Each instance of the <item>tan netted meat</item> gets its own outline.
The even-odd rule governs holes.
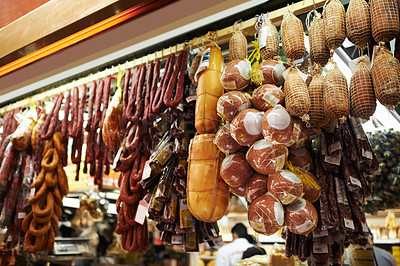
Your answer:
[[[288,75],[285,81],[284,87],[284,91],[286,107],[287,111],[292,115],[306,120],[305,115],[309,112],[310,108],[310,100],[308,90],[306,84],[299,74],[297,69],[293,66],[290,70]]]
[[[229,42],[229,61],[238,60],[242,60],[247,58],[247,40],[240,28],[241,23],[235,23],[234,27],[235,31]]]
[[[327,63],[330,57],[330,53],[325,41],[324,24],[323,20],[320,14],[316,13],[311,23],[309,30],[309,35],[310,53],[311,59],[313,63],[317,63],[323,66]]]
[[[378,99],[380,103],[386,106],[390,107],[397,106],[400,100],[400,67],[399,62],[396,58],[392,56],[391,52],[387,48],[382,48],[378,53],[374,61],[372,69],[372,75],[376,98]]]
[[[269,16],[264,16],[262,25],[258,31],[259,43],[259,47],[261,58],[264,60],[272,59],[279,54],[279,37],[278,32],[276,28],[271,22],[268,17]]]
[[[281,26],[281,32],[283,49],[285,56],[289,59],[295,60],[301,58],[305,52],[304,36],[304,32],[302,22],[291,12],[289,11],[284,14],[284,17]]]
[[[328,71],[324,81],[324,103],[325,113],[327,117],[331,120],[335,120],[343,118],[348,115],[350,106],[349,101],[349,97],[347,80],[343,74],[338,68],[335,63],[333,69]]]
[[[398,33],[400,28],[399,21],[399,13],[397,4],[396,0],[371,0],[370,6],[371,18],[372,35],[376,42],[388,42],[395,38]]]
[[[357,68],[352,77],[350,83],[350,93],[351,113],[353,116],[368,120],[374,114],[376,107],[376,100],[372,78],[371,72],[367,64],[368,63],[368,57],[362,56],[357,63]]]
[[[311,82],[309,86],[310,104],[311,104],[309,113],[310,121],[311,126],[318,128],[326,124],[325,117],[323,100],[324,86],[324,79],[320,72],[320,68],[317,64],[314,68],[314,75]]]
[[[351,0],[348,7],[346,15],[346,28],[348,39],[357,46],[364,50],[366,49],[367,45],[371,38],[371,20],[370,9],[368,3],[364,0]]]
[[[326,5],[324,8],[323,13],[325,33],[325,39],[327,47],[331,50],[335,50],[342,44],[345,39],[346,35],[345,11],[343,4],[338,0],[328,0]]]

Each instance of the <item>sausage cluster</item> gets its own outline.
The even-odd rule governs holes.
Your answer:
[[[61,133],[57,132],[51,138],[45,142],[44,148],[42,153],[41,168],[40,172],[34,182],[30,185],[31,191],[31,196],[28,201],[32,208],[31,212],[29,212],[22,222],[22,229],[25,233],[25,250],[32,253],[45,250],[52,251],[54,246],[55,237],[58,231],[58,221],[61,217],[62,213],[62,199],[69,191],[67,177],[62,164],[62,159],[66,157],[66,153],[61,144]]]
[[[312,233],[305,235],[299,235],[289,231],[284,234],[286,238],[286,253],[287,257],[294,255],[303,261],[307,260],[311,263],[340,263],[345,247],[351,244],[366,245],[372,239],[366,223],[366,219],[361,207],[365,200],[371,196],[371,188],[365,178],[367,174],[374,172],[378,169],[378,163],[358,120],[350,116],[349,119],[332,133],[326,133],[319,136],[320,142],[317,153],[313,153],[316,177],[321,185],[321,197],[313,204],[318,211],[319,221],[317,227]]]

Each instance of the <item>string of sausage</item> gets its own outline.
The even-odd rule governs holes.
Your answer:
[[[60,150],[61,134],[57,132],[52,136],[52,140],[46,141],[43,150],[44,155],[41,162],[42,168],[36,179],[30,186],[32,190],[35,189],[36,193],[27,200],[32,206],[32,211],[26,216],[22,222],[21,229],[26,233],[25,238],[25,249],[29,252],[34,253],[43,250],[52,251],[54,247],[55,236],[58,230],[58,220],[61,218],[62,212],[60,205],[62,205],[62,197],[66,195],[69,191],[67,178],[64,170],[59,160],[63,156],[65,156],[65,151]]]
[[[71,159],[72,163],[76,164],[76,175],[75,180],[79,181],[79,175],[81,162],[82,152],[82,148],[84,140],[83,127],[83,117],[85,109],[86,101],[86,93],[87,89],[85,85],[82,85],[78,90],[76,99],[74,100],[78,102],[78,110],[72,110],[75,114],[74,116],[76,120],[74,123],[75,127],[72,133],[74,135],[72,148]],[[81,100],[79,104],[79,91],[81,91]]]
[[[99,185],[98,186],[101,190],[103,186],[103,175],[105,171],[104,167],[108,168],[107,164],[109,167],[108,158],[109,151],[102,139],[102,130],[106,112],[108,106],[110,95],[111,83],[112,77],[107,75],[104,85],[103,89],[102,98],[103,108],[101,114],[101,118],[99,122],[98,127],[100,130],[96,136],[96,144],[95,155],[96,159],[95,184]],[[100,112],[99,115],[100,117]]]
[[[74,87],[72,93],[71,106],[72,104],[71,113],[71,119],[70,126],[68,129],[68,135],[73,138],[77,136],[75,133],[77,132],[77,120],[79,105],[79,89],[78,87]]]
[[[131,70],[129,69],[127,69],[124,74],[124,77],[122,89],[122,99],[123,103],[122,118],[123,123],[126,128],[126,121],[127,121],[125,116],[127,107],[128,107],[129,93],[129,85],[131,77]]]
[[[3,147],[4,142],[7,137],[15,131],[18,126],[18,122],[16,121],[15,116],[19,111],[19,109],[14,109],[7,113],[4,118],[3,129],[2,137],[1,141],[0,146]]]
[[[104,83],[105,82],[101,79],[98,83],[98,87],[96,91],[96,97],[94,102],[93,113],[92,121],[90,131],[89,133],[90,137],[88,140],[91,144],[90,151],[89,149],[87,155],[89,156],[90,170],[89,174],[92,176],[96,175],[97,162],[95,154],[96,150],[96,142],[98,133],[97,130],[99,126],[101,115],[102,117],[101,109],[101,105],[103,97]]]
[[[157,88],[156,91],[152,104],[152,110],[153,114],[160,114],[163,107],[163,100],[165,92],[166,89],[173,70],[173,66],[175,63],[176,58],[174,54],[171,54],[168,58],[165,66],[165,70],[162,78],[160,83],[160,87]]]
[[[153,80],[154,68],[155,67],[154,62],[150,62],[147,70],[146,77],[146,89],[144,103],[144,112],[142,120],[142,122],[147,128],[147,126],[149,119],[149,112],[151,112],[151,102],[150,104],[151,92],[152,84]]]
[[[179,55],[175,65],[174,71],[166,89],[164,94],[163,101],[166,107],[175,108],[181,102],[183,95],[184,85],[187,66],[188,52],[187,50],[182,50]],[[175,96],[173,96],[175,90]],[[179,74],[179,79],[178,77]]]
[[[118,222],[117,233],[122,234],[122,247],[130,252],[134,252],[138,250],[146,250],[148,246],[148,235],[147,220],[141,225],[135,221],[135,216],[139,202],[144,196],[144,192],[140,184],[145,164],[149,157],[148,146],[146,143],[146,134],[143,135],[143,127],[146,127],[146,122],[151,112],[151,97],[152,89],[156,88],[153,84],[158,82],[160,67],[160,60],[155,64],[151,62],[146,72],[145,66],[141,66],[138,77],[134,75],[134,80],[131,91],[131,96],[134,92],[137,106],[133,116],[130,120],[128,116],[132,114],[132,110],[129,109],[126,117],[130,121],[127,126],[127,133],[122,145],[123,149],[117,168],[121,172],[119,177],[118,184],[121,188],[121,192],[117,202],[117,208],[119,213]],[[139,104],[142,100],[142,94],[144,82],[146,82],[146,88],[144,106],[144,114],[138,112],[141,108]],[[132,105],[132,101],[133,97],[130,97],[128,105]],[[143,116],[141,121],[140,116]]]
[[[146,71],[146,67],[145,65],[141,65],[138,70],[138,74],[134,76],[128,104],[128,107],[126,111],[125,116],[127,120],[132,122],[133,123],[138,123],[139,120],[143,114],[144,105],[143,100],[143,87],[145,80]]]
[[[88,117],[87,124],[85,128],[85,130],[87,133],[87,146],[83,172],[86,174],[87,172],[87,164],[92,161],[91,152],[93,147],[92,136],[93,130],[92,132],[91,128],[93,113],[93,109],[96,96],[95,91],[96,93],[96,83],[97,82],[93,81],[90,87],[89,97],[88,110]]]
[[[153,122],[155,120],[155,116],[153,112],[152,107],[154,103],[155,95],[157,91],[159,78],[160,74],[161,65],[161,61],[162,60],[158,59],[155,64],[154,69],[152,84],[150,90],[150,100],[148,108],[148,113],[147,117],[149,121]]]
[[[70,91],[68,91],[65,98],[65,102],[63,107],[64,111],[64,117],[62,122],[61,133],[62,142],[64,143],[65,142],[68,140],[68,120],[70,107],[71,95]]]
[[[51,138],[55,131],[57,126],[58,120],[59,122],[58,117],[64,95],[62,94],[61,94],[55,98],[55,103],[51,111],[47,117],[42,129],[40,133],[40,136],[42,140],[47,140]]]
[[[64,117],[62,121],[61,132],[61,141],[65,151],[67,151],[68,141],[68,131],[69,119],[68,121],[70,108],[71,95],[70,91],[68,91],[65,98],[65,102],[63,107],[64,109]],[[67,164],[67,157],[65,158],[63,158],[62,162],[65,167]]]

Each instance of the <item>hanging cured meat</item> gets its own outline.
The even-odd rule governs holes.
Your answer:
[[[301,58],[305,52],[304,36],[304,32],[302,23],[291,11],[286,12],[282,21],[281,30],[283,50],[286,57],[289,59],[295,60]]]
[[[220,122],[216,108],[219,97],[223,94],[224,90],[220,80],[223,68],[223,58],[220,49],[216,47],[209,47],[204,51],[200,67],[202,67],[203,61],[206,66],[204,70],[199,73],[195,117],[195,125],[197,132],[201,134],[205,133],[216,132]]]
[[[368,120],[374,114],[376,107],[376,100],[373,83],[371,72],[367,64],[368,58],[366,57],[361,57],[357,63],[357,68],[352,77],[350,83],[350,93],[351,113],[356,117]]]
[[[325,39],[327,47],[331,50],[331,55],[335,49],[336,49],[342,44],[346,37],[346,27],[345,18],[346,16],[344,7],[342,3],[338,0],[328,0],[326,5],[323,11],[323,16],[325,35]]]
[[[322,17],[321,19],[321,14],[315,11],[314,10],[315,15],[313,19],[309,28],[309,36],[310,52],[310,56],[313,63],[317,63],[323,66],[329,61],[330,53],[325,41],[325,35],[324,22]],[[309,17],[312,13],[310,11]]]
[[[371,17],[372,35],[374,39],[377,43],[382,42],[388,42],[395,38],[399,32],[400,28],[399,19],[399,12],[396,0],[371,0],[370,7]]]
[[[188,185],[187,183],[188,206],[190,211],[199,221],[214,222],[220,219],[226,212],[229,202],[229,187],[221,177],[220,174],[220,166],[224,156],[223,154],[214,143],[215,135],[211,134],[196,135],[195,138],[191,140],[190,148],[188,172]]]
[[[348,39],[364,51],[367,47],[367,45],[371,39],[372,34],[371,31],[371,17],[369,4],[363,0],[351,0],[347,9],[346,16],[346,28]]]
[[[376,97],[379,101],[382,104],[390,107],[397,106],[400,100],[400,65],[398,60],[392,56],[391,52],[385,48],[382,48],[378,53],[374,61],[372,68],[372,76],[375,92]]]

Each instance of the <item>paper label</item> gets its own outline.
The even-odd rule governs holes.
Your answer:
[[[259,49],[264,48],[266,45],[267,36],[272,36],[271,31],[269,31],[267,27],[261,27],[258,32],[259,45]]]
[[[30,197],[33,197],[35,194],[35,190],[37,189],[33,188],[30,190]]]
[[[374,159],[373,158],[373,155],[371,151],[367,150],[366,151],[363,147],[362,149],[362,156],[370,160]]]
[[[273,107],[277,105],[279,103],[280,99],[275,95],[268,91],[266,91],[263,96],[262,98],[269,106]]]
[[[341,156],[329,156],[325,155],[325,157],[324,161],[327,163],[335,165],[340,166]]]
[[[362,222],[362,231],[368,233],[369,231],[368,227],[366,223],[367,222]]]
[[[296,226],[296,229],[300,234],[305,233],[311,230],[315,224],[315,223],[310,220],[308,220],[303,223],[303,224]]]
[[[323,230],[319,232],[313,231],[312,234],[313,232],[313,237],[316,238],[327,237],[329,235],[328,230]]]
[[[11,242],[13,238],[10,234],[7,239],[7,242]]]
[[[353,230],[355,229],[353,220],[352,219],[344,218],[342,219],[344,219],[344,223],[345,227]]]
[[[337,141],[329,145],[328,150],[330,154],[334,153],[334,152],[342,149],[341,144],[341,142],[339,141]]]
[[[150,177],[151,175],[151,170],[152,170],[150,166],[150,160],[147,160],[145,163],[144,170],[143,168],[142,180],[144,180]]]
[[[225,89],[226,90],[232,91],[237,90],[236,82],[234,81],[222,81],[222,78],[220,81],[222,85]]]
[[[218,237],[218,235],[215,229],[213,228],[211,228],[211,232],[213,236],[214,237]]]
[[[345,205],[349,205],[347,196],[346,191],[346,187],[343,180],[338,178],[339,177],[335,177],[336,192],[337,196],[337,202]]]
[[[148,211],[149,204],[143,200],[140,200],[135,217],[135,221],[140,224],[143,225]]]
[[[356,178],[352,176],[350,176],[350,180],[352,184],[359,186],[361,189],[362,187],[362,185],[360,181]]]
[[[274,210],[275,218],[279,226],[282,226],[284,222],[284,212],[283,207],[280,202],[275,202],[274,205]]]
[[[171,240],[171,244],[174,245],[182,245],[183,243],[183,239],[182,235],[172,235]]]
[[[207,69],[209,65],[210,55],[211,49],[209,48],[203,52],[201,60],[195,75],[195,78],[194,76],[196,83],[198,80],[199,74],[203,71]]]
[[[21,212],[19,213],[18,214],[18,219],[24,219],[26,217],[26,213],[25,212]]]
[[[313,245],[313,253],[318,254],[328,253],[328,245],[327,243],[323,244],[319,244],[315,243]]]
[[[191,95],[187,97],[186,98],[186,102],[189,103],[193,101],[196,101],[197,99],[197,95]]]

